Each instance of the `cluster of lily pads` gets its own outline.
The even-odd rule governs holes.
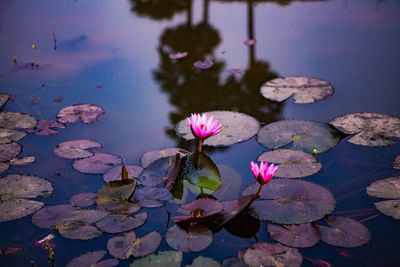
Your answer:
[[[369,113],[354,113],[335,118],[328,124],[314,121],[284,120],[271,123],[261,127],[257,119],[245,114],[231,111],[210,111],[181,121],[176,126],[177,134],[187,140],[197,139],[200,145],[194,153],[178,148],[167,148],[146,153],[140,158],[140,165],[125,165],[119,156],[98,151],[103,146],[94,140],[72,140],[61,143],[53,149],[56,155],[73,161],[72,166],[79,172],[102,175],[106,184],[97,192],[87,192],[73,196],[68,203],[44,207],[44,202],[31,200],[39,196],[51,196],[53,189],[51,183],[43,178],[30,175],[11,174],[0,180],[0,222],[14,220],[32,214],[32,223],[41,228],[57,230],[64,238],[86,240],[98,237],[104,232],[115,235],[107,241],[107,251],[115,258],[101,261],[107,252],[105,250],[89,252],[72,260],[67,266],[99,264],[106,266],[117,266],[120,259],[136,258],[130,266],[145,266],[169,263],[174,266],[180,266],[185,253],[202,251],[212,243],[214,233],[224,229],[235,235],[248,238],[255,235],[259,231],[260,221],[268,221],[267,232],[278,243],[257,242],[245,251],[239,251],[236,257],[225,259],[222,266],[254,266],[270,265],[300,266],[303,259],[298,249],[312,247],[321,241],[335,246],[356,247],[368,243],[371,234],[364,225],[348,217],[331,215],[335,208],[335,197],[325,188],[315,183],[295,179],[309,176],[319,172],[322,166],[315,155],[333,149],[339,142],[342,135],[356,134],[346,141],[357,145],[378,146],[395,144],[393,137],[400,137],[400,119],[383,114]],[[43,120],[38,122],[31,115],[8,112],[0,112],[0,157],[2,172],[11,165],[25,160],[16,158],[21,150],[16,142],[25,136],[26,132],[37,135],[50,135],[59,132],[51,128],[61,128],[80,119],[85,123],[93,123],[105,114],[101,107],[90,104],[78,104],[64,108],[57,114],[57,120]],[[255,136],[259,143],[270,150],[259,155],[260,169],[252,163],[252,169],[257,181],[245,187],[237,199],[217,199],[223,195],[225,177],[221,176],[220,169],[201,149],[203,144],[216,147],[227,146],[248,140]],[[283,101],[294,94],[295,103],[309,103],[330,97],[335,90],[329,83],[318,79],[305,77],[285,77],[266,82],[261,88],[261,94],[270,100]],[[155,253],[163,238],[156,230],[138,238],[133,230],[145,224],[149,214],[141,209],[162,207],[167,203],[179,205],[171,214],[174,225],[167,230],[165,240],[173,250]],[[374,204],[382,213],[400,220],[400,177],[393,177],[375,181],[367,189],[368,196],[391,199]],[[216,260],[200,256],[193,261],[192,266],[221,266]],[[7,102],[9,95],[0,95],[1,106]],[[197,199],[187,202],[189,192],[195,193]],[[393,167],[399,169],[400,156],[394,160]],[[269,162],[272,167],[267,169],[262,162]],[[259,178],[260,173],[270,176]],[[26,129],[22,133],[14,129]],[[236,227],[244,223],[247,227]],[[324,218],[320,223],[314,223]]]

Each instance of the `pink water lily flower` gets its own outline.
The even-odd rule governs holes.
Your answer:
[[[218,125],[219,121],[220,120],[213,120],[213,116],[212,116],[207,120],[206,114],[204,112],[202,115],[198,114],[191,114],[191,120],[190,118],[186,118],[187,121],[192,133],[197,139],[202,141],[208,138],[217,134],[222,131],[222,124]]]
[[[252,161],[250,165],[253,174],[256,180],[262,185],[266,184],[272,179],[275,174],[275,173],[278,168],[278,166],[274,166],[274,165],[275,164],[271,163],[268,168],[268,163],[266,162],[261,161],[260,166],[260,167],[255,163]]]

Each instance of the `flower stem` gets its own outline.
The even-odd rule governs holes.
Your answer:
[[[203,140],[199,139],[198,142],[198,152],[201,152]]]
[[[256,195],[260,195],[259,194],[262,188],[263,184],[260,184],[260,186],[256,194]]]

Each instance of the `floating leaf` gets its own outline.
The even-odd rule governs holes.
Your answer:
[[[5,162],[0,162],[0,174],[7,170],[9,168],[9,164]]]
[[[328,190],[321,186],[310,182],[290,179],[274,179],[263,187],[260,193],[260,200],[254,201],[250,207],[249,214],[261,220],[267,220],[275,223],[288,224],[299,224],[318,220],[329,214],[334,210],[335,204],[335,200],[333,196]],[[258,182],[248,186],[243,190],[242,195],[248,195],[256,193],[259,186]]]
[[[227,111],[213,111],[204,113],[208,116],[206,117],[214,116],[214,120],[219,120],[222,125],[222,130],[220,133],[209,138],[204,141],[204,145],[217,146],[228,146],[237,143],[245,141],[251,138],[256,135],[260,128],[259,123],[256,119],[248,115],[242,113]],[[177,124],[176,128],[176,132],[182,137],[187,140],[194,139],[186,120],[182,120]]]
[[[331,84],[325,81],[315,78],[295,76],[289,76],[287,77],[282,77],[271,80],[262,85],[261,90],[260,88],[261,93],[265,98],[276,101],[281,102],[285,100],[294,94],[294,102],[302,104],[313,103],[318,100],[326,99],[334,94],[334,89]]]
[[[73,239],[87,240],[99,237],[103,232],[91,225],[104,218],[108,215],[106,212],[97,210],[74,210],[69,213],[63,215],[56,218],[55,225],[56,228],[62,236],[66,238]]]
[[[86,158],[94,155],[90,152],[84,149],[97,148],[99,148],[103,146],[99,143],[94,141],[88,140],[73,140],[71,141],[67,141],[59,144],[54,150],[54,152],[57,156],[69,159],[77,159]]]
[[[27,132],[31,134],[42,136],[47,136],[57,134],[60,132],[58,130],[50,129],[53,128],[57,128],[64,129],[65,127],[66,126],[62,123],[58,122],[55,120],[45,119],[47,120],[39,120],[36,126],[33,128],[26,129],[26,133]]]
[[[144,224],[147,219],[147,212],[144,212],[133,216],[121,215],[110,215],[106,217],[100,221],[96,223],[96,226],[103,231],[109,233],[118,233],[130,231]]]
[[[57,115],[57,121],[64,123],[72,123],[76,122],[79,118],[86,124],[95,122],[103,116],[105,112],[101,107],[96,105],[90,104],[75,104],[77,105],[68,106],[60,110]]]
[[[193,260],[192,264],[188,265],[185,266],[189,267],[221,267],[221,264],[220,264],[212,258],[204,257],[200,255],[201,256],[199,256]]]
[[[100,250],[98,251],[94,251],[86,253],[80,256],[75,258],[69,262],[66,266],[67,267],[73,267],[90,266],[97,267],[95,266],[100,266],[104,267],[109,266],[117,266],[120,262],[116,259],[110,259],[99,262],[104,257],[107,252],[106,250]]]
[[[393,200],[388,200],[374,203],[375,207],[382,213],[386,215],[394,218],[400,220],[400,175],[395,177],[391,177],[377,180],[370,185],[366,188],[367,194],[371,197],[384,198],[395,199]]]
[[[168,251],[160,251],[156,254],[152,254],[141,258],[134,261],[130,266],[131,267],[146,267],[150,266],[155,267],[161,267],[165,266],[174,267],[180,267],[182,262],[183,257],[183,253],[180,251],[175,251],[172,250]]]
[[[189,152],[183,149],[179,148],[163,148],[165,149],[155,150],[147,152],[141,157],[140,162],[143,168],[146,168],[152,163],[159,159],[174,156],[178,153],[179,153],[181,157],[183,157],[190,153]]]
[[[193,66],[197,67],[195,68],[203,69],[207,69],[212,67],[214,63],[210,60],[206,60],[204,61],[197,61],[193,63]]]
[[[284,146],[293,142],[291,149],[304,151],[304,152],[312,154],[315,149],[322,153],[336,146],[339,141],[339,136],[337,132],[326,124],[313,121],[291,120],[283,120],[268,124],[261,128],[257,136],[257,141],[268,148],[275,149]]]
[[[11,142],[13,143],[4,144],[0,144],[0,162],[3,162],[8,161],[16,157],[20,154],[21,150],[21,146],[17,143],[15,142]]]
[[[198,222],[205,221],[213,217],[223,210],[223,206],[220,201],[209,198],[200,198],[193,201],[182,205],[176,210],[180,213],[185,214],[185,216],[177,216],[171,218],[175,223],[182,222]]]
[[[318,227],[316,227],[311,223],[304,223],[306,224],[292,225],[283,225],[283,227],[271,224],[268,224],[267,230],[269,233],[271,238],[280,243],[284,245],[292,247],[301,248],[311,247],[317,244],[320,239],[320,235]]]
[[[12,165],[17,166],[30,164],[35,162],[35,157],[33,156],[26,156],[28,157],[19,158],[15,158],[10,160],[10,165]]]
[[[235,257],[224,258],[222,265],[224,267],[247,267],[247,266],[244,262],[239,259]]]
[[[393,163],[392,162],[392,167],[395,169],[400,169],[400,155],[398,155],[395,159]]]
[[[73,205],[79,207],[86,207],[91,206],[95,204],[95,199],[97,195],[98,194],[94,193],[89,192],[87,193],[82,193],[72,196],[69,201],[71,205]]]
[[[323,226],[319,226],[321,234],[321,240],[331,245],[343,247],[354,247],[361,246],[369,242],[370,238],[370,233],[368,229],[362,224],[352,219],[347,217],[337,216],[328,216],[326,219],[327,224],[332,227]]]
[[[171,54],[170,53],[169,58],[172,59],[179,59],[187,56],[188,53],[186,52],[177,52],[179,53]]]
[[[10,95],[8,94],[0,94],[0,108],[1,108],[6,104],[10,97]]]
[[[0,112],[0,128],[13,129],[21,129],[32,128],[36,126],[37,122],[35,118],[30,115],[16,112]]]
[[[0,144],[10,143],[14,141],[17,141],[23,138],[27,135],[25,132],[22,132],[10,129],[4,129],[0,128]]]
[[[322,164],[313,156],[309,154],[302,151],[286,149],[279,149],[276,150],[265,152],[258,157],[259,161],[263,160],[265,162],[277,163],[280,164],[275,174],[276,177],[285,178],[295,178],[304,177],[312,175],[316,173],[322,168]]]
[[[69,213],[74,209],[72,205],[64,204],[62,205],[48,206],[41,209],[32,215],[32,223],[41,228],[52,229],[55,227],[55,222],[58,217],[63,216]]]
[[[135,192],[134,196],[134,200],[138,202],[138,204],[142,207],[152,208],[164,206],[164,203],[161,201],[172,199],[172,195],[168,189],[164,188],[146,187],[142,187]]]
[[[22,218],[31,214],[40,209],[44,204],[43,202],[25,199],[13,199],[8,201],[0,203],[0,222],[10,221]]]
[[[158,247],[162,239],[161,235],[158,232],[154,231],[141,238],[136,238],[134,231],[126,233],[124,236],[118,236],[110,238],[107,243],[107,247],[110,254],[117,258],[122,259],[127,259],[131,257],[142,257],[149,254],[153,253]]]
[[[99,209],[106,211],[111,214],[128,214],[133,213],[140,209],[139,205],[128,201],[133,194],[137,185],[136,181],[132,180],[122,180],[120,181],[112,181],[105,184],[98,192],[96,199],[96,203]]]
[[[217,221],[218,224],[222,225],[233,219],[235,217],[244,211],[257,197],[257,195],[253,194],[237,199],[223,202],[222,201],[223,209],[218,216]]]
[[[74,160],[73,165],[74,168],[79,171],[84,173],[99,174],[103,174],[110,169],[115,165],[119,165],[122,163],[122,159],[118,156],[112,154],[106,153],[94,153],[94,155],[90,157],[79,159]]]
[[[247,265],[252,267],[265,266],[273,266],[282,267],[286,266],[295,267],[300,267],[302,262],[302,256],[300,252],[296,249],[283,246],[279,244],[271,244],[263,242],[253,244],[254,249],[247,249],[244,255],[244,261]]]
[[[395,137],[400,138],[400,119],[383,114],[375,113],[352,113],[336,118],[328,123],[340,131],[346,134],[357,134],[346,141],[357,145],[370,146],[381,146],[392,145],[397,142],[390,137]]]
[[[140,175],[139,180],[141,184],[141,185],[150,187],[155,186],[163,182],[168,179],[168,176],[170,172],[174,169],[175,163],[174,157],[166,157],[157,160],[152,163],[146,168],[144,169]]]
[[[106,171],[103,175],[103,179],[106,183],[107,182],[118,180],[122,180],[122,167],[123,165],[119,166],[117,166],[110,169]],[[125,166],[127,173],[127,178],[130,179],[137,180],[133,178],[139,178],[140,175],[143,170],[143,168],[139,166],[133,165],[128,165],[126,166]]]
[[[212,233],[210,229],[203,225],[199,224],[195,224],[191,223],[187,232],[181,228],[175,225],[167,230],[166,236],[166,240],[169,246],[177,250],[182,251],[187,253],[190,252],[197,252],[205,249],[212,243],[213,239]]]

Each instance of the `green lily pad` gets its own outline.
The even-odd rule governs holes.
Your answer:
[[[48,206],[39,210],[32,215],[32,223],[37,226],[41,228],[49,229],[53,229],[55,226],[55,222],[57,218],[65,215],[73,211],[74,207],[71,205],[65,204],[60,205]]]
[[[392,162],[392,167],[395,169],[400,169],[400,155],[398,155],[395,159],[393,163]]]
[[[108,252],[105,250],[100,250],[98,251],[94,251],[86,253],[80,256],[75,258],[69,262],[66,266],[67,267],[74,267],[89,266],[93,267],[100,266],[104,267],[113,266],[118,266],[119,262],[119,260],[115,259],[116,258],[100,261],[105,255]]]
[[[294,102],[302,104],[313,103],[318,100],[326,99],[334,94],[334,89],[331,84],[325,81],[315,78],[296,76],[290,76],[286,77],[282,77],[271,80],[263,84],[260,90],[261,93],[265,98],[276,101],[281,102],[287,99],[294,94]]]
[[[204,141],[204,145],[215,146],[228,146],[237,143],[245,141],[251,138],[256,135],[259,130],[260,126],[258,121],[254,118],[248,115],[241,113],[229,111],[212,111],[210,112],[205,112],[205,113],[209,119],[210,116],[214,116],[214,120],[219,120],[222,125],[222,130],[220,133],[209,138]],[[176,128],[176,132],[182,137],[187,140],[195,139],[190,129],[186,120],[182,120],[177,124]]]
[[[162,158],[174,156],[178,153],[180,154],[181,158],[189,154],[189,152],[183,149],[179,148],[165,148],[163,149],[150,151],[145,153],[141,158],[140,160],[141,166],[146,169],[149,165],[157,160]]]
[[[73,141],[68,141],[61,143],[54,149],[54,153],[58,156],[63,158],[72,159],[79,159],[86,158],[94,155],[93,154],[93,153],[86,150],[87,149],[96,148],[100,148],[103,146],[99,143],[94,141],[88,140],[71,140]]]
[[[64,238],[74,239],[87,240],[99,237],[103,233],[99,229],[92,225],[91,224],[95,223],[104,218],[108,215],[106,212],[97,210],[74,210],[69,213],[63,215],[56,218],[55,223],[55,227]]]
[[[286,149],[279,149],[276,150],[265,152],[258,157],[258,161],[268,162],[276,164],[276,163],[280,164],[275,174],[276,177],[285,178],[295,178],[304,177],[312,175],[316,173],[322,168],[322,164],[313,156],[309,154],[302,151]]]
[[[96,226],[103,231],[109,233],[118,233],[130,231],[143,225],[147,219],[147,212],[144,212],[133,216],[121,215],[110,215],[108,216],[96,223]]]
[[[96,199],[96,203],[99,209],[106,211],[111,214],[128,214],[133,213],[140,209],[140,207],[138,204],[130,202],[129,199],[134,193],[137,185],[136,181],[132,180],[123,180],[119,181],[112,181],[107,183],[98,191]]]
[[[0,162],[3,162],[8,161],[18,156],[22,150],[20,145],[18,143],[14,142],[6,144],[0,144]]]
[[[244,255],[244,261],[247,265],[251,267],[268,266],[275,266],[279,267],[283,266],[292,267],[300,267],[302,262],[302,256],[300,252],[295,248],[291,248],[277,244],[272,244],[263,242],[253,244],[254,249],[252,248],[247,249]]]
[[[400,220],[400,175],[395,177],[391,177],[377,180],[370,185],[366,188],[367,194],[371,197],[383,198],[394,199],[392,200],[388,200],[374,203],[375,207],[382,213],[386,215],[394,218]]]
[[[213,259],[212,258],[204,257],[200,255],[201,256],[199,256],[193,260],[193,262],[189,265],[186,266],[188,267],[221,267],[221,264]]]
[[[361,246],[369,242],[370,238],[370,233],[368,229],[362,224],[350,218],[341,216],[328,216],[326,219],[327,224],[332,227],[318,225],[320,229],[321,235],[321,241],[322,241],[331,245],[343,247],[356,247]]]
[[[280,243],[287,246],[299,248],[304,248],[311,247],[317,244],[320,239],[320,235],[319,228],[314,226],[312,223],[304,223],[306,224],[292,225],[283,225],[283,227],[271,224],[268,224],[267,230],[269,233],[271,238]]]
[[[0,108],[1,108],[6,104],[10,97],[10,95],[8,94],[0,94]]]
[[[94,155],[90,157],[79,159],[74,160],[73,165],[74,168],[79,171],[84,173],[97,174],[103,174],[110,169],[116,165],[118,165],[122,164],[122,159],[118,156],[112,154],[106,153],[94,153]]]
[[[122,164],[121,166],[117,166],[110,169],[106,171],[103,175],[103,181],[108,182],[116,180],[122,180]],[[134,178],[139,178],[140,175],[143,170],[143,168],[139,166],[133,165],[125,165],[126,169],[128,173],[128,179],[132,179],[137,180]]]
[[[203,250],[211,244],[213,240],[213,236],[211,230],[204,225],[192,223],[189,227],[188,231],[186,231],[176,225],[168,229],[166,236],[166,240],[169,246],[177,250],[188,253],[189,252],[198,252]]]
[[[123,236],[116,236],[109,239],[107,243],[107,247],[110,254],[117,258],[122,259],[128,259],[133,256],[134,257],[142,257],[150,254],[154,252],[158,247],[162,239],[161,235],[158,232],[154,231],[141,238],[136,238],[136,234],[132,231],[127,233]]]
[[[346,134],[357,134],[346,141],[357,145],[370,146],[383,146],[396,144],[396,141],[392,137],[400,138],[400,119],[383,114],[375,113],[352,113],[336,118],[328,123],[340,131]]]
[[[33,128],[37,125],[37,121],[33,116],[26,114],[15,112],[0,112],[0,128],[13,129],[20,129]]]
[[[335,200],[332,194],[325,188],[319,185],[310,182],[290,179],[274,179],[263,187],[260,193],[260,198],[251,204],[249,214],[261,220],[266,221],[283,224],[299,224],[318,220],[329,214],[334,210],[335,204]],[[242,191],[242,195],[246,195],[255,194],[259,187],[258,182],[248,186]]]
[[[162,267],[166,266],[173,267],[180,267],[182,262],[183,257],[183,253],[180,251],[175,251],[172,250],[168,251],[160,251],[156,254],[147,255],[147,256],[140,258],[136,260],[130,265],[128,266],[133,267],[146,267],[150,266],[155,267]]]
[[[315,148],[320,153],[324,152],[336,146],[339,141],[339,134],[333,129],[326,124],[313,121],[291,120],[282,120],[265,125],[258,133],[257,138],[258,142],[268,148],[275,149],[292,143],[291,149],[304,151],[304,152],[312,154]]]
[[[10,129],[4,129],[0,128],[0,144],[10,143],[14,141],[17,141],[23,138],[27,135],[27,133],[14,130]]]

